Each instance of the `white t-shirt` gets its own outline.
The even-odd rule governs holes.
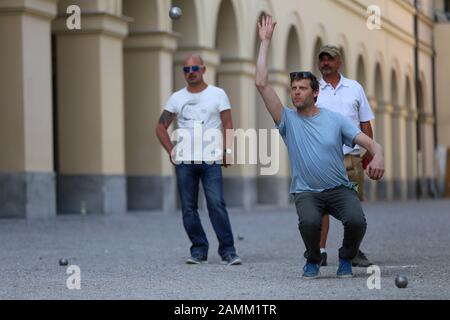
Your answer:
[[[350,118],[355,125],[360,129],[360,122],[367,122],[375,118],[374,116],[363,88],[357,81],[348,79],[341,75],[341,80],[335,89],[323,79],[320,80],[320,91],[316,105],[320,108],[325,108],[342,114]],[[344,145],[343,148],[344,154],[360,154],[359,147],[360,146],[356,145],[353,149]]]
[[[172,94],[166,103],[165,110],[177,115],[177,121],[178,129],[176,130],[177,136],[176,152],[175,161],[215,161],[222,160],[223,156],[223,143],[222,124],[220,114],[223,111],[231,109],[229,100],[224,90],[212,85],[208,85],[208,87],[199,93],[192,93],[188,91],[186,87]],[[214,134],[220,131],[221,137]]]

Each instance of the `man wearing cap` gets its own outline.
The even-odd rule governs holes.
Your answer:
[[[345,78],[339,71],[342,64],[342,55],[338,47],[331,45],[327,45],[321,48],[318,58],[318,66],[322,76],[320,83],[320,91],[317,103],[318,108],[325,108],[342,114],[350,118],[353,123],[360,128],[362,132],[373,139],[373,133],[370,121],[375,118],[374,117],[363,88],[357,81]],[[358,144],[352,148],[344,145],[343,149],[345,157],[345,165],[349,180],[357,184],[359,199],[364,201],[364,173],[363,164],[370,160],[370,155],[368,152],[361,156]],[[326,241],[329,229],[329,215],[324,215],[322,223],[322,228],[320,245],[322,257],[322,265],[327,265]],[[352,266],[367,267],[372,264],[360,249],[357,255],[352,261]]]

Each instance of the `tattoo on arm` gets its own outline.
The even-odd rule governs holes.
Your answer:
[[[159,123],[165,125],[163,126],[168,127],[175,118],[175,114],[164,110],[160,117],[159,122]]]

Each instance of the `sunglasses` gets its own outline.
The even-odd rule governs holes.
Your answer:
[[[183,67],[184,74],[185,73],[190,73],[192,69],[192,72],[198,72],[200,70],[200,66],[198,65],[194,65],[192,66],[187,66]]]
[[[296,72],[291,72],[290,74],[290,78],[291,80],[298,79],[310,79],[314,77],[315,77],[312,72],[306,71],[298,71]]]

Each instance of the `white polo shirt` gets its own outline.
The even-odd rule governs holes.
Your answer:
[[[355,125],[360,128],[360,122],[367,122],[375,118],[374,116],[363,88],[356,80],[347,79],[342,75],[339,83],[335,89],[323,79],[320,80],[320,91],[316,105],[320,108],[325,108],[342,114],[350,118]],[[343,150],[345,155],[350,154],[360,154],[359,147],[360,146],[356,145],[353,149],[344,145]]]

